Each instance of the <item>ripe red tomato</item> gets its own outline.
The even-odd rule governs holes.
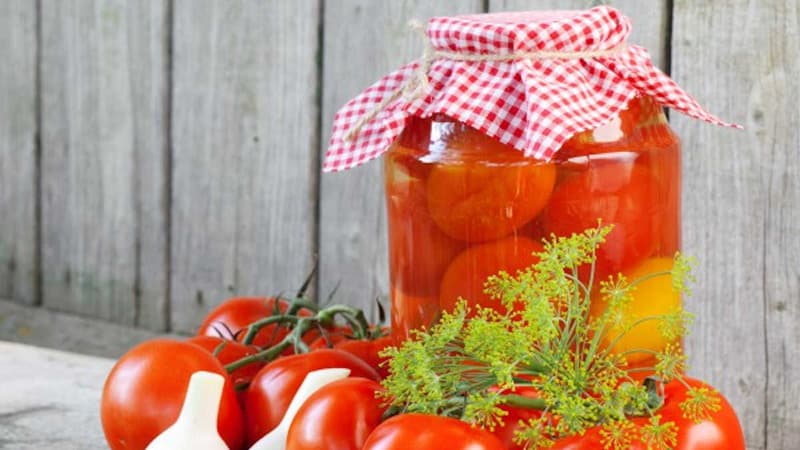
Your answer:
[[[313,350],[317,349],[332,348],[339,342],[346,340],[353,334],[352,329],[346,325],[344,326],[336,326],[326,332],[327,333],[322,334],[312,342],[309,344],[309,348]]]
[[[388,419],[376,428],[369,436],[362,449],[367,450],[440,450],[444,448],[448,450],[501,450],[505,449],[497,437],[486,431],[472,426],[459,420],[445,417],[419,414],[402,414]]]
[[[379,353],[386,347],[394,344],[392,337],[388,334],[389,330],[384,326],[382,330],[383,335],[376,338],[365,338],[359,339],[351,338],[352,332],[349,326],[344,326],[330,333],[324,338],[317,339],[309,346],[312,350],[329,348],[333,348],[350,353],[358,357],[364,361],[375,370],[384,379],[388,374],[388,367],[381,365],[386,360],[380,357]]]
[[[210,312],[205,318],[198,330],[197,335],[202,335],[220,337],[227,339],[240,341],[244,339],[248,326],[258,320],[273,315],[277,306],[278,311],[285,312],[289,306],[289,301],[281,299],[261,297],[237,297],[226,300]],[[287,335],[289,330],[285,326],[269,325],[261,329],[254,339],[253,344],[259,347],[266,347],[276,344]],[[298,316],[311,316],[312,312],[305,310],[300,310]],[[291,354],[292,349],[288,349],[284,354]]]
[[[258,353],[258,348],[254,346],[247,346],[235,341],[226,340],[219,337],[207,336],[195,336],[186,341],[200,346],[212,354],[223,343],[225,344],[222,349],[216,356],[220,363],[224,366],[248,356]],[[249,382],[265,363],[256,362],[240,368],[230,374],[231,379],[235,385]]]
[[[352,370],[350,376],[366,378],[377,381],[381,379],[375,370],[362,360],[349,353],[333,349],[321,349],[308,353],[283,357],[273,361],[263,367],[253,379],[244,396],[245,414],[245,426],[248,445],[251,445],[279,424],[297,390],[308,373],[315,370],[330,368],[344,368]]]
[[[479,305],[485,307],[491,307],[501,311],[505,309],[500,302],[492,299],[484,293],[484,285],[488,277],[504,270],[511,274],[535,264],[539,258],[533,254],[543,250],[542,245],[530,239],[522,237],[511,237],[499,241],[473,246],[458,255],[448,268],[442,280],[440,295],[440,308],[445,311],[452,311],[460,297],[464,298],[470,306]]]
[[[721,403],[721,409],[717,412],[712,414],[711,418],[698,423],[684,418],[679,405],[686,399],[687,388],[677,380],[665,385],[665,405],[656,413],[662,416],[662,421],[673,421],[677,427],[676,443],[675,450],[745,450],[743,431],[734,411],[728,401],[720,395]],[[584,435],[558,440],[551,450],[579,450],[603,448],[601,432],[601,427],[590,428]],[[648,446],[639,439],[633,439],[629,450],[646,450]],[[685,378],[689,385],[693,387],[710,387],[699,380]],[[646,418],[637,418],[632,421],[638,425],[645,425],[650,421]]]
[[[387,360],[379,356],[379,353],[385,348],[394,344],[391,336],[387,335],[374,339],[347,339],[335,344],[334,348],[343,351],[353,354],[366,362],[370,367],[374,368],[381,378],[388,376],[388,366],[383,363]]]
[[[553,233],[558,236],[568,236],[596,226],[599,218],[605,226],[613,223],[614,227],[597,252],[596,279],[604,279],[634,265],[652,254],[658,241],[665,208],[655,180],[646,169],[634,163],[621,161],[609,162],[590,160],[581,170],[569,175],[556,187],[543,215],[543,223],[547,234]],[[586,280],[586,272],[581,275]]]
[[[165,339],[154,339],[134,347],[119,359],[106,379],[101,400],[101,418],[106,440],[112,450],[143,450],[159,434],[174,423],[180,412],[191,375],[198,371],[206,371],[220,374],[226,377],[218,419],[218,431],[230,448],[239,449],[243,442],[242,416],[231,381],[221,364],[203,348],[190,343]]]
[[[372,380],[363,378],[347,378],[326,385],[310,396],[298,411],[288,431],[286,448],[294,450],[360,450],[368,436],[379,423],[386,408],[375,394],[382,389],[380,384]]]
[[[520,422],[526,422],[529,420],[539,418],[543,413],[539,410],[515,407],[504,405],[499,408],[508,413],[503,418],[503,425],[495,428],[492,432],[503,444],[505,449],[512,450],[527,450],[524,445],[514,444],[515,433],[521,428]],[[539,397],[536,390],[531,387],[523,386],[518,386],[512,393],[518,395],[535,398]]]

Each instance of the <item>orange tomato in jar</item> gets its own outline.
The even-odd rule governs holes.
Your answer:
[[[502,240],[473,246],[459,254],[449,266],[442,280],[440,296],[440,306],[442,310],[447,311],[453,310],[459,299],[464,298],[471,307],[477,306],[490,307],[501,311],[505,309],[498,300],[493,300],[483,291],[487,278],[501,271],[505,271],[513,275],[516,271],[524,269],[538,262],[538,257],[535,253],[543,251],[542,244],[525,237],[511,237]]]
[[[441,162],[432,167],[427,184],[427,194],[428,208],[433,220],[445,234],[461,241],[474,242],[484,242],[505,237],[522,227],[536,217],[544,207],[552,191],[556,176],[555,165],[527,158],[519,151],[474,130],[464,130],[448,143],[448,150],[452,155],[443,157]]]
[[[661,114],[661,107],[648,97],[637,97],[630,101],[626,107],[615,117],[609,122],[594,129],[577,133],[564,143],[556,155],[556,160],[563,161],[577,157],[605,154],[622,151],[628,151],[642,147],[641,137],[637,133],[643,121],[649,119],[657,120],[664,117]]]
[[[660,193],[665,205],[665,212],[657,254],[664,256],[671,256],[680,249],[681,233],[680,227],[681,169],[680,142],[667,123],[659,123],[641,128],[641,135],[644,141],[651,147],[640,155],[637,162],[649,168],[652,174],[659,184]]]
[[[410,295],[435,295],[438,291],[440,279],[450,262],[459,252],[464,245],[443,233],[428,214],[426,196],[426,165],[402,154],[401,150],[397,150],[400,154],[387,156],[386,169],[387,209],[389,229],[389,244],[390,272],[392,286]]]
[[[631,267],[652,254],[658,242],[665,212],[665,206],[656,181],[647,169],[631,161],[590,161],[572,173],[568,173],[556,187],[543,215],[543,223],[546,233],[561,236],[567,236],[598,226],[598,218],[603,225],[614,224],[613,228],[597,251],[595,280],[602,279]],[[588,270],[585,266],[581,272],[582,279],[586,282]]]
[[[400,290],[392,288],[391,308],[392,336],[397,345],[410,337],[410,330],[425,328],[429,328],[436,323],[440,313],[439,295],[425,296],[417,296],[406,294]]]

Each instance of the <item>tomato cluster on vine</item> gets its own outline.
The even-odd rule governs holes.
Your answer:
[[[324,386],[312,395],[297,412],[287,435],[286,448],[295,450],[332,449],[374,450],[437,449],[446,441],[450,449],[498,450],[527,448],[517,438],[515,432],[524,421],[540,419],[546,412],[504,405],[505,423],[491,430],[483,429],[454,418],[399,411],[387,404],[381,381],[389,369],[380,350],[394,344],[385,327],[367,323],[360,311],[344,306],[334,306],[320,309],[301,300],[244,297],[227,300],[208,314],[195,336],[185,340],[155,339],[136,346],[121,358],[108,376],[103,392],[101,410],[103,426],[111,450],[145,449],[154,438],[177,419],[191,374],[201,370],[220,374],[226,378],[218,418],[218,432],[230,449],[247,449],[280,423],[301,383],[311,371],[328,368],[347,368],[351,377]],[[695,423],[683,419],[678,405],[686,396],[686,387],[675,382],[665,385],[665,402],[660,412],[664,419],[681,423],[672,439],[675,449],[693,449],[687,436],[701,429],[709,448],[743,448],[741,431],[732,407],[723,399],[714,420]],[[581,435],[555,442],[552,449],[599,449],[605,428],[598,426]],[[648,449],[647,442],[634,440],[630,444],[633,449]],[[515,394],[535,397],[535,392],[523,389]],[[693,386],[706,386],[697,380],[690,380]],[[334,321],[337,316],[345,318],[344,323]]]
[[[327,427],[326,440],[349,431],[357,434],[343,439],[363,442],[366,438],[365,431],[378,425],[386,408],[374,397],[387,370],[379,353],[392,342],[387,327],[368,323],[360,310],[341,305],[321,309],[300,296],[293,300],[274,297],[235,297],[223,302],[205,317],[195,336],[183,340],[153,339],[134,347],[121,357],[107,378],[102,395],[101,417],[107,441],[111,449],[145,449],[150,442],[177,419],[192,374],[199,371],[218,373],[226,378],[218,416],[218,431],[230,449],[246,449],[278,425],[305,376],[313,370],[336,367],[350,369],[352,378],[330,388],[351,392],[336,411],[330,411],[331,422],[315,423],[315,427]],[[371,427],[340,427],[356,419],[341,413],[343,408],[350,410],[359,404],[371,413]],[[292,434],[293,448],[326,448],[311,443],[308,427],[300,427]],[[319,417],[319,411],[311,406],[311,400],[298,417]]]

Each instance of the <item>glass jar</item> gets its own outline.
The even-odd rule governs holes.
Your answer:
[[[595,279],[621,273],[633,279],[655,271],[668,270],[680,245],[680,142],[668,126],[661,107],[649,97],[641,96],[631,101],[623,112],[608,125],[576,135],[565,144],[550,163],[525,157],[521,152],[448,117],[412,118],[385,156],[384,163],[388,219],[392,322],[392,334],[405,339],[411,329],[432,325],[442,310],[452,308],[460,296],[470,304],[504,308],[482,291],[487,277],[503,270],[512,273],[536,263],[535,253],[542,250],[541,240],[549,235],[566,236],[604,223],[615,226],[598,252]],[[632,314],[647,315],[669,312],[680,305],[680,297],[673,292],[668,276],[639,284],[631,308]],[[614,349],[622,351],[633,345],[659,351],[663,345],[655,326],[646,324],[633,329]],[[604,306],[592,296],[592,314],[599,314]],[[645,361],[647,355],[630,355],[629,362]]]

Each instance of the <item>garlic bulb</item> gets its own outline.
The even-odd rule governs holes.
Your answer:
[[[217,432],[217,421],[222,392],[225,380],[223,376],[212,372],[198,371],[191,376],[181,411],[177,421],[158,436],[147,446],[146,450],[230,450],[226,444]]]
[[[298,390],[295,394],[283,418],[277,427],[264,436],[251,447],[250,450],[285,450],[288,430],[297,412],[302,405],[312,394],[324,386],[334,381],[349,377],[350,369],[338,368],[330,368],[309,372]]]

